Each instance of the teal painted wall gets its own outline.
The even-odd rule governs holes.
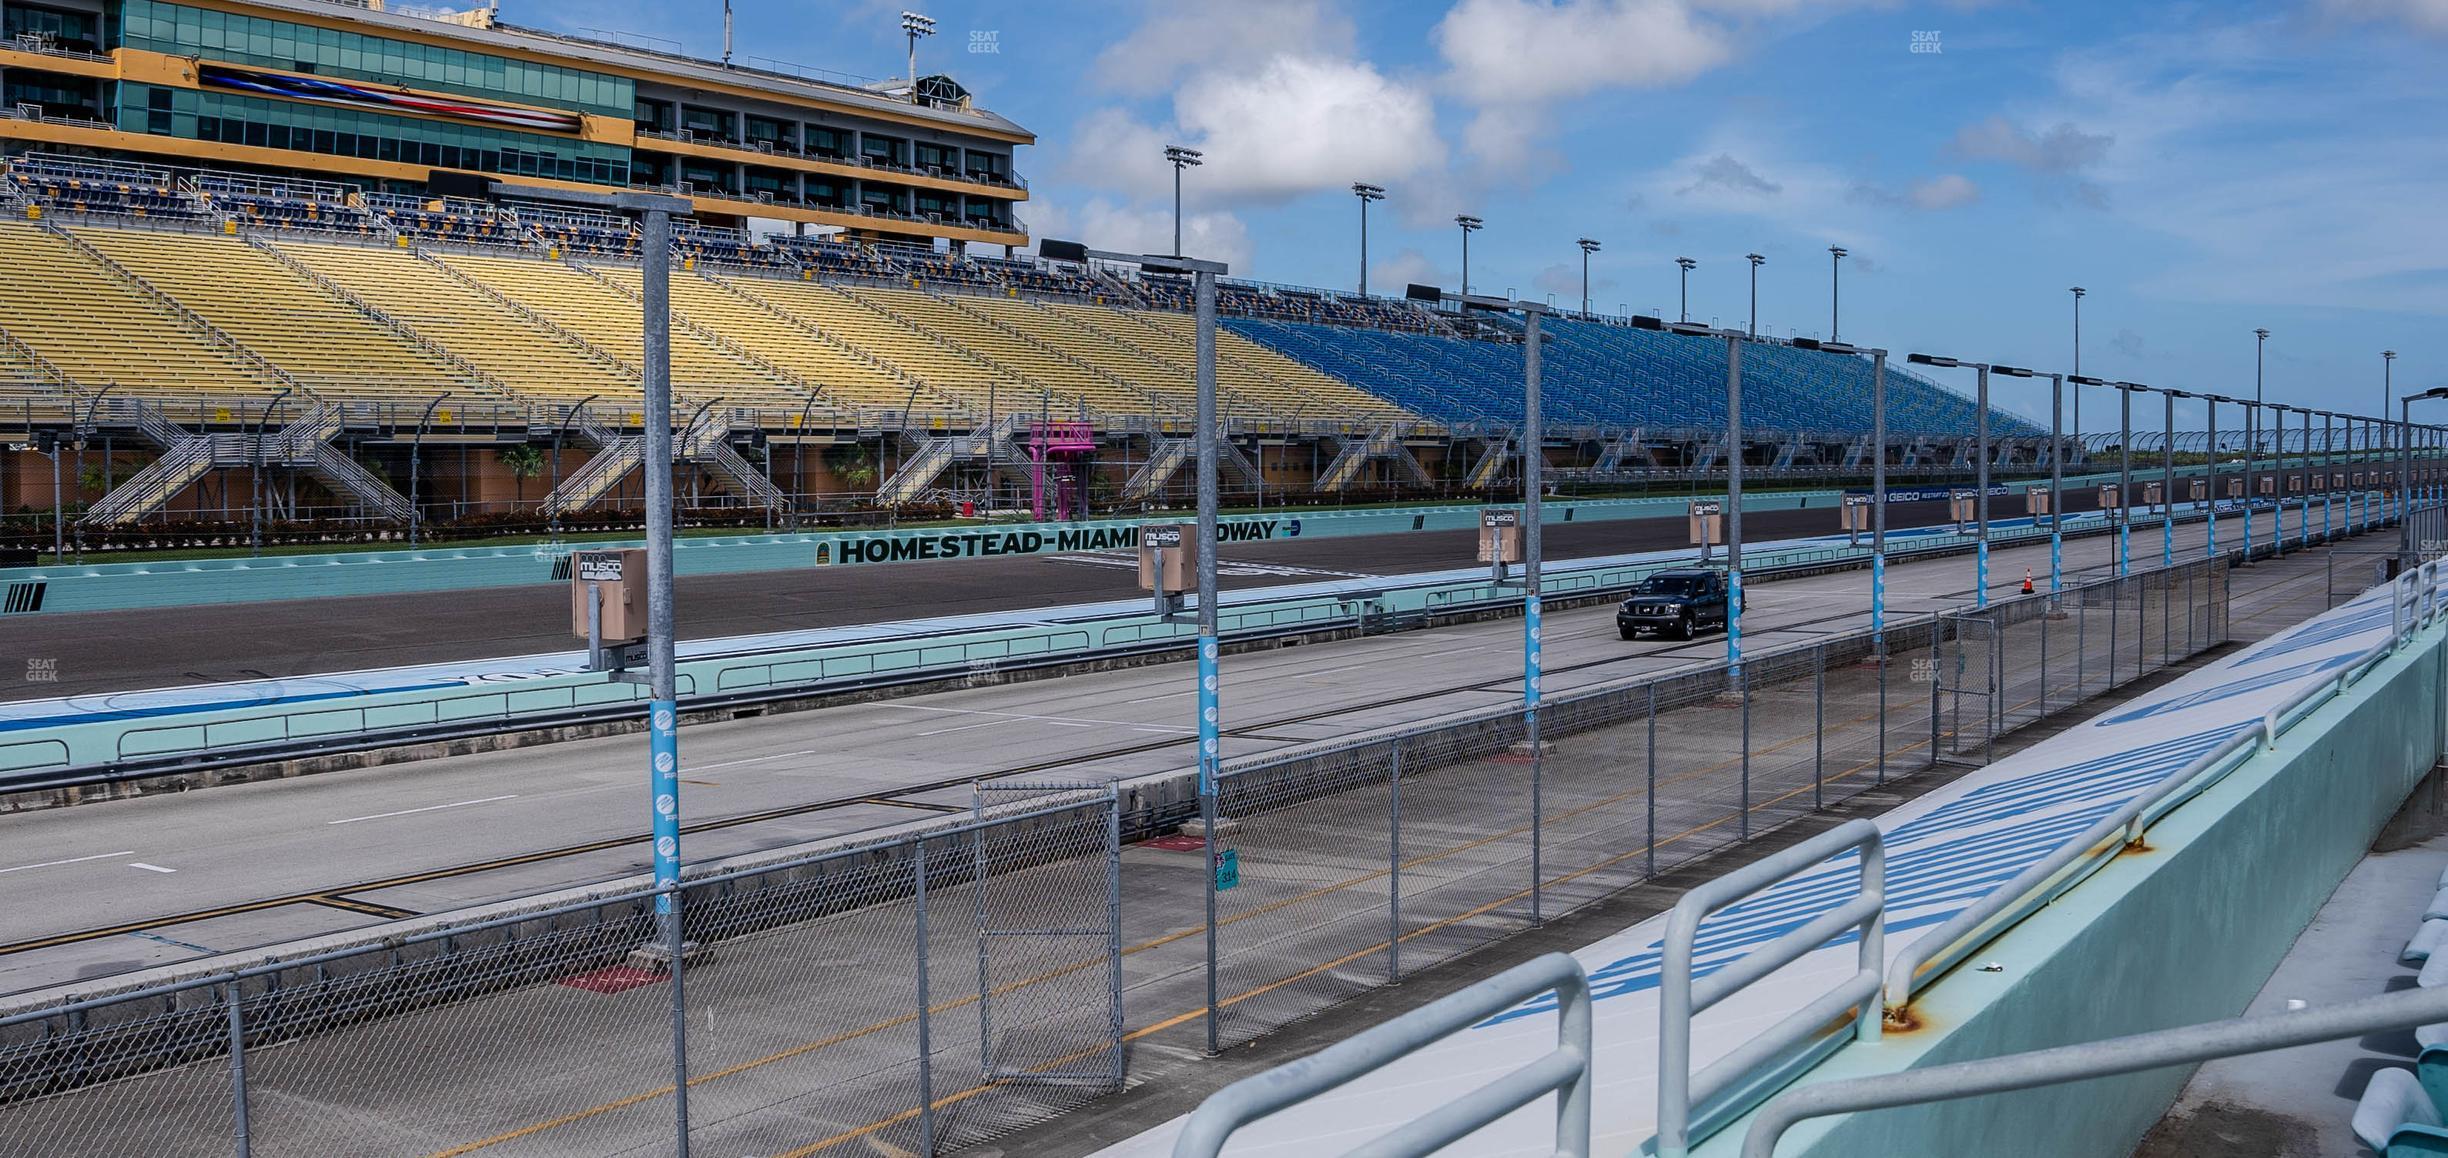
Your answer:
[[[471,545],[410,550],[0,568],[0,588],[15,580],[48,579],[43,613],[473,589],[552,582],[554,560],[568,548]],[[675,545],[675,574],[682,576],[794,570],[839,563],[846,545],[931,541],[986,534],[981,525],[901,531],[820,532],[679,539]],[[1266,527],[1258,539],[1311,538],[1465,529],[1477,526],[1478,504],[1369,510],[1299,510],[1277,514],[1229,516],[1221,521],[1228,527]],[[1679,496],[1550,504],[1550,519],[1580,521],[1666,517],[1681,514],[1687,499]],[[1036,532],[1045,539],[1040,551],[1062,550],[1059,537],[1064,530],[1093,529],[1189,519],[1184,513],[1127,520],[1104,520],[1082,524],[997,524],[994,538]],[[1746,511],[1836,506],[1838,491],[1746,495]],[[588,548],[643,545],[640,540],[584,544]]]

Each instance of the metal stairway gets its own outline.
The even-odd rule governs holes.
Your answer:
[[[930,437],[915,431],[903,431],[904,436],[918,441],[918,451],[905,460],[877,489],[876,500],[881,505],[890,506],[917,500],[957,458],[957,445],[963,437]]]
[[[410,505],[404,497],[329,442],[344,426],[338,407],[318,402],[279,430],[260,438],[249,434],[190,434],[147,404],[135,403],[132,412],[114,405],[113,417],[125,420],[149,440],[165,447],[162,455],[115,488],[80,517],[80,525],[99,527],[126,525],[155,512],[215,468],[281,467],[306,471],[334,495],[352,498],[372,514],[403,523],[410,518]]]
[[[543,498],[540,509],[548,516],[583,509],[612,491],[644,462],[644,439],[642,435],[615,435],[587,424],[578,426],[598,447],[598,451]]]
[[[676,458],[707,468],[723,488],[770,509],[781,510],[787,503],[787,496],[753,465],[737,453],[727,442],[728,430],[725,426],[710,423],[691,428],[675,447]]]
[[[1397,423],[1378,426],[1365,438],[1345,439],[1337,456],[1320,475],[1314,490],[1321,493],[1337,493],[1353,484],[1365,463],[1381,460],[1395,462],[1416,483],[1425,485],[1431,482],[1427,472],[1402,444],[1403,430]]]
[[[1181,469],[1194,463],[1196,438],[1155,439],[1148,460],[1129,478],[1121,492],[1121,499],[1126,502],[1146,500],[1161,491]],[[1243,483],[1252,487],[1261,486],[1261,476],[1256,466],[1239,447],[1227,439],[1219,438],[1217,442],[1219,467],[1232,473]]]
[[[1494,486],[1502,479],[1518,452],[1518,435],[1509,429],[1500,435],[1487,441],[1481,454],[1466,477],[1465,487],[1476,490],[1485,490]]]

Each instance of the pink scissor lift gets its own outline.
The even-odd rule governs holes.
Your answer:
[[[1033,422],[1028,443],[1033,517],[1041,521],[1064,521],[1086,517],[1088,482],[1096,446],[1091,425],[1084,421],[1053,420]]]

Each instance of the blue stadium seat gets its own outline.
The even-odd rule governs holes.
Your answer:
[[[2425,1155],[2448,1155],[2448,1130],[2435,1103],[2413,1071],[2391,1067],[2375,1070],[2353,1115],[2352,1127],[2357,1137],[2387,1158],[2408,1158]]]
[[[1543,356],[1543,408],[1550,423],[1666,428],[1722,426],[1726,421],[1726,353],[1723,341],[1558,317],[1547,322]],[[1520,343],[1236,315],[1222,320],[1227,328],[1429,418],[1447,422],[1516,422],[1521,417],[1524,362]],[[1754,342],[1743,347],[1745,423],[1750,429],[1858,434],[1871,427],[1872,367],[1866,359]],[[1970,432],[1976,423],[1973,401],[1892,366],[1887,370],[1888,429],[1897,434]],[[1990,428],[1996,437],[2042,434],[2036,426],[1992,410]],[[1141,291],[1161,303],[1178,290],[1152,278]]]
[[[2418,965],[2428,961],[2438,950],[2444,938],[2448,938],[2448,920],[2425,919],[2400,955],[2401,962]]]

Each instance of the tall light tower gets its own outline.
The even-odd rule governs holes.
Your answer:
[[[1834,341],[1839,339],[1840,299],[1840,264],[1842,259],[1850,254],[1843,246],[1832,245],[1827,249],[1831,256],[1831,317],[1830,340]]]
[[[1469,269],[1469,238],[1472,233],[1483,228],[1483,220],[1476,216],[1464,214],[1455,216],[1454,221],[1461,231],[1461,246],[1462,266],[1461,271],[1462,293],[1467,296],[1470,292]]]
[[[2080,306],[2088,291],[2083,287],[2074,286],[2069,289],[2073,302],[2073,363],[2069,378],[2078,378],[2082,377],[2080,363],[2081,347]],[[2076,443],[2080,444],[2082,429],[2080,414],[2082,391],[2077,389],[2073,398],[2071,429]]]
[[[1368,264],[1367,211],[1369,203],[1384,199],[1386,193],[1383,187],[1369,183],[1357,182],[1350,187],[1359,201],[1360,213],[1360,264],[1358,284],[1361,297],[1368,297]]]
[[[1165,148],[1165,158],[1172,166],[1174,171],[1173,256],[1179,256],[1182,252],[1182,172],[1185,168],[1199,166],[1202,162],[1203,153],[1197,150],[1168,144]]]
[[[1753,337],[1757,337],[1757,284],[1758,270],[1765,259],[1763,255],[1754,252],[1744,255],[1750,267],[1750,316],[1746,334]]]
[[[1582,304],[1581,313],[1585,319],[1590,313],[1590,283],[1589,268],[1590,256],[1601,249],[1601,242],[1587,237],[1577,238],[1576,243],[1581,253],[1582,277]]]
[[[1680,292],[1679,321],[1689,323],[1688,299],[1688,275],[1697,265],[1696,260],[1686,257],[1679,257],[1675,259],[1680,272]]]
[[[903,11],[900,15],[900,22],[908,43],[908,77],[911,88],[910,98],[914,104],[917,100],[917,71],[915,63],[915,46],[920,39],[934,35],[936,22],[931,18],[911,11]]]

